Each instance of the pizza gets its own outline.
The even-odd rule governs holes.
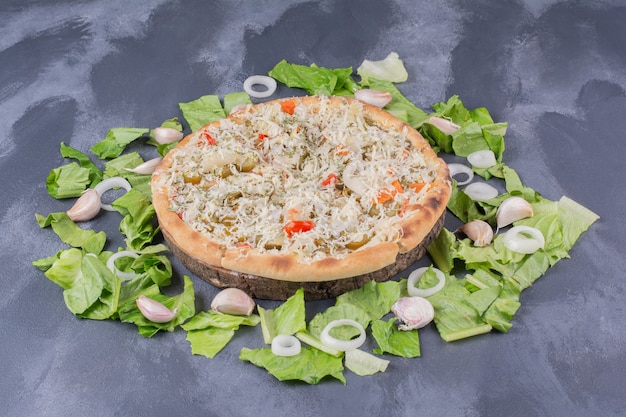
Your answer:
[[[209,124],[187,136],[165,156],[153,174],[151,182],[154,206],[162,233],[171,250],[191,272],[220,287],[238,286],[257,298],[284,299],[303,286],[308,298],[327,298],[355,288],[371,279],[384,280],[403,270],[425,253],[425,248],[441,229],[452,186],[448,168],[417,131],[385,111],[355,99],[340,97],[306,96],[280,99],[238,108],[227,117]]]

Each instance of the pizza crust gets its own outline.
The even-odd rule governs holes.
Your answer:
[[[394,242],[383,242],[367,245],[340,258],[329,257],[304,263],[294,254],[278,254],[250,249],[228,249],[188,226],[170,207],[167,188],[161,179],[172,164],[171,151],[156,169],[152,178],[153,203],[164,238],[172,251],[188,269],[214,285],[221,287],[237,286],[260,298],[284,299],[290,296],[283,290],[295,287],[304,287],[308,298],[324,298],[350,289],[371,279],[381,280],[388,279],[424,255],[427,246],[440,231],[451,190],[449,172],[446,163],[438,157],[426,141],[417,131],[383,110],[363,103],[366,114],[380,126],[406,132],[411,143],[427,157],[438,164],[436,177],[429,187],[428,194],[421,204],[409,206],[399,224],[400,238]],[[316,106],[319,102],[320,97],[309,96],[300,98],[280,99],[273,102],[296,99],[300,105]],[[338,106],[352,99],[330,97],[331,105]],[[182,147],[191,140],[193,134],[183,139],[176,147]],[[259,104],[268,106],[274,102]],[[235,114],[233,118],[242,117]]]

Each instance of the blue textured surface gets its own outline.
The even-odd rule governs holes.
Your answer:
[[[626,9],[622,2],[496,1],[411,2],[407,1],[157,1],[3,1],[0,5],[0,217],[3,231],[0,235],[0,415],[13,416],[497,416],[623,416],[626,409],[626,316],[624,305],[626,174]],[[278,382],[263,370],[237,359],[240,348],[261,346],[260,328],[242,330],[214,360],[192,355],[183,331],[142,338],[131,324],[77,320],[64,306],[61,290],[30,263],[65,247],[52,232],[39,230],[34,215],[66,210],[69,203],[52,199],[44,190],[47,173],[64,162],[58,151],[61,140],[85,153],[114,126],[151,127],[180,114],[177,104],[205,95],[240,91],[246,76],[266,72],[282,59],[303,64],[357,67],[365,59],[380,60],[393,50],[399,53],[409,72],[409,80],[399,88],[422,109],[457,93],[469,108],[487,106],[496,121],[509,121],[505,162],[517,170],[524,182],[552,200],[566,194],[602,217],[573,248],[570,259],[563,260],[522,295],[522,305],[508,334],[494,333],[446,345],[432,327],[421,331],[422,357],[415,359],[392,358],[386,373],[364,378],[347,374],[346,387],[331,379],[316,386]],[[123,243],[116,233],[118,219],[111,215],[94,221],[93,228],[110,231],[110,249]],[[217,289],[195,278],[198,310],[205,310]],[[308,303],[309,315],[329,302]],[[177,277],[188,272],[175,264]],[[276,95],[293,94],[283,86]]]

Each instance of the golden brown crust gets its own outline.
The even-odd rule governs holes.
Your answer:
[[[408,207],[400,223],[402,236],[398,242],[384,242],[352,252],[342,258],[327,258],[309,263],[300,262],[295,255],[261,253],[251,249],[243,250],[225,250],[217,243],[188,227],[170,207],[167,190],[159,180],[165,170],[171,166],[171,153],[165,156],[153,175],[152,182],[153,202],[161,229],[169,244],[176,246],[176,251],[184,253],[186,259],[210,268],[211,266],[281,281],[304,282],[319,282],[336,280],[371,273],[394,263],[399,253],[406,253],[417,247],[431,231],[444,212],[450,195],[450,181],[448,169],[443,160],[439,159],[424,138],[414,129],[394,117],[387,112],[376,107],[364,104],[367,115],[379,125],[389,129],[406,130],[412,144],[422,152],[429,159],[438,162],[437,177],[427,190],[427,195],[422,204]],[[320,97],[308,96],[304,97],[275,100],[297,100],[301,105],[318,106]],[[349,99],[334,97],[330,97],[331,103],[337,106]],[[191,139],[189,134],[177,147],[183,146]]]

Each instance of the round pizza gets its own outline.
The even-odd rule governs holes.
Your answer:
[[[186,137],[164,157],[152,176],[153,201],[161,230],[169,247],[189,270],[218,287],[239,287],[257,298],[285,299],[302,286],[308,299],[332,297],[357,287],[372,279],[380,281],[390,278],[424,255],[426,247],[440,231],[451,188],[448,167],[417,131],[385,111],[357,100],[341,97],[306,96],[275,100],[259,104],[242,106],[225,118],[209,124]]]

